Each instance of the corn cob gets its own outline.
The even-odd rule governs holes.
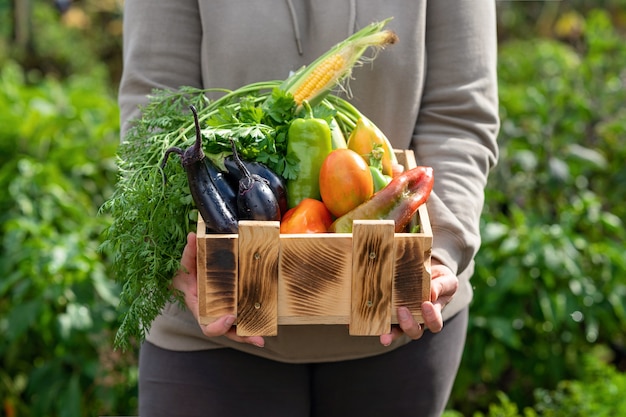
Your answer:
[[[312,105],[318,104],[332,89],[350,76],[352,68],[366,60],[363,55],[369,47],[374,47],[377,51],[390,44],[396,43],[398,39],[395,33],[389,30],[383,30],[389,19],[369,25],[336,45],[309,65],[302,68],[285,80],[281,86],[282,89],[292,94],[298,107],[306,100]]]
[[[329,85],[333,86],[333,81],[339,78],[345,69],[347,60],[342,54],[337,53],[322,61],[320,66],[314,68],[314,71],[304,79],[302,84],[298,85],[293,94],[295,102],[299,105],[304,101],[313,98],[315,92],[320,92],[328,88]]]

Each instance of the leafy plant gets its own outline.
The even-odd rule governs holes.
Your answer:
[[[626,399],[623,395],[626,390],[626,374],[619,372],[612,366],[608,366],[592,356],[584,356],[582,363],[584,377],[580,380],[567,380],[559,382],[555,390],[537,389],[534,396],[536,401],[535,408],[539,415],[546,417],[609,417],[626,415]]]
[[[38,0],[22,1],[0,0],[0,66],[6,60],[18,62],[20,66],[28,70],[33,70],[43,75],[54,75],[63,78],[76,74],[89,74],[92,68],[99,67],[109,74],[108,81],[116,85],[121,72],[122,16],[123,2],[90,0],[75,1],[61,0],[50,1]]]
[[[477,412],[472,415],[476,417],[609,417],[626,415],[626,400],[622,394],[626,388],[626,375],[617,371],[614,367],[602,362],[599,358],[592,355],[585,355],[582,362],[583,373],[584,377],[580,380],[566,380],[560,381],[555,389],[551,390],[541,388],[535,389],[533,397],[535,401],[532,406],[526,406],[521,409],[503,392],[497,392],[497,401],[489,405],[487,413]]]
[[[502,153],[499,165],[492,175],[487,192],[482,231],[484,242],[477,259],[477,269],[473,281],[475,288],[468,342],[457,385],[465,403],[468,389],[477,407],[485,407],[499,390],[507,392],[513,401],[524,406],[535,386],[555,387],[559,380],[579,377],[581,356],[597,344],[611,346],[617,362],[624,354],[626,319],[626,261],[623,257],[625,188],[615,186],[624,183],[626,172],[623,162],[626,152],[618,143],[626,136],[626,90],[620,87],[626,76],[626,51],[622,37],[614,30],[606,13],[594,11],[585,20],[584,44],[579,49],[558,41],[543,39],[507,42],[501,46],[499,66],[502,127],[500,139]]]
[[[112,352],[112,339],[117,320],[118,288],[109,277],[105,259],[98,251],[99,237],[108,222],[107,218],[97,216],[97,210],[111,190],[115,175],[114,156],[119,134],[117,105],[104,80],[103,72],[96,72],[91,78],[75,77],[61,83],[51,78],[44,79],[35,86],[29,86],[21,69],[16,64],[7,64],[0,73],[0,179],[0,187],[5,191],[0,196],[0,313],[0,397],[7,415],[36,416],[79,416],[98,411],[105,413],[116,408],[132,412],[134,379],[132,359]]]

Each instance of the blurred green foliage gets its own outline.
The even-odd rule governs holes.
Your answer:
[[[492,403],[485,412],[477,411],[472,417],[610,417],[626,415],[626,399],[623,395],[626,390],[626,374],[617,371],[593,356],[585,356],[581,364],[583,378],[579,380],[561,380],[554,389],[537,388],[534,393],[532,406],[521,406],[514,402],[502,391],[497,392],[497,402]],[[447,417],[457,417],[458,415],[451,413]]]
[[[115,89],[121,74],[122,22],[123,1],[113,0],[0,0],[0,68],[6,59],[18,62],[23,69],[33,74],[44,74],[62,78],[75,74],[89,74],[95,66],[107,71],[107,80]]]
[[[111,350],[111,339],[117,320],[118,289],[108,275],[106,260],[98,251],[100,235],[108,219],[97,216],[97,210],[111,191],[116,175],[114,160],[119,135],[117,103],[109,90],[104,71],[93,72],[88,76],[73,76],[61,81],[46,76],[29,85],[19,65],[7,61],[0,73],[0,187],[4,191],[0,196],[0,333],[0,394],[6,416],[80,416],[98,410],[101,415],[124,407],[132,413],[136,378],[133,358]]]
[[[119,137],[119,114],[110,75],[115,73],[100,58],[105,48],[96,36],[106,31],[92,31],[88,37],[77,25],[76,14],[74,23],[65,20],[46,2],[29,2],[32,32],[22,45],[12,38],[9,2],[0,2],[2,8],[0,51],[0,190],[0,311],[0,416],[76,416],[136,413],[136,360],[133,355],[112,351],[112,338],[117,322],[118,288],[110,278],[105,256],[98,252],[101,231],[109,221],[97,215],[98,208],[110,194],[117,174],[114,159]]]
[[[626,189],[626,168],[623,162],[626,155],[626,50],[624,40],[605,11],[591,10],[581,22],[583,29],[574,43],[544,38],[506,41],[500,45],[499,67],[502,127],[500,136],[501,160],[490,178],[482,226],[483,246],[477,258],[477,269],[473,280],[475,291],[466,351],[455,391],[453,406],[467,414],[494,401],[497,391],[505,391],[515,404],[526,406],[536,387],[554,388],[560,380],[584,377],[585,369],[579,366],[583,357],[597,345],[609,346],[613,362],[624,369],[626,358],[626,261],[623,243],[626,239],[624,226]]]
[[[482,227],[484,243],[476,261],[475,293],[466,350],[447,416],[579,416],[623,415],[624,405],[614,391],[623,392],[626,363],[626,290],[624,248],[626,127],[626,32],[626,0],[572,1],[562,2],[497,1],[500,44],[501,158],[489,181]],[[106,254],[98,252],[100,233],[109,220],[96,213],[111,191],[116,175],[114,160],[119,131],[115,93],[121,69],[121,1],[86,1],[0,0],[0,190],[0,368],[0,416],[79,416],[136,414],[136,352],[115,352],[110,344],[117,325],[118,288],[111,279]],[[21,20],[13,13],[17,4],[23,12]]]

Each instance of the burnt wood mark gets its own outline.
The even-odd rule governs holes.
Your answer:
[[[237,235],[220,235],[210,239],[199,239],[198,250],[198,266],[197,270],[198,280],[199,314],[199,323],[204,324],[209,324],[225,314],[236,314],[237,310],[236,296],[237,292]]]
[[[351,298],[350,335],[378,335],[390,332],[391,320],[391,300],[393,288],[393,266],[395,260],[393,255],[394,243],[394,221],[355,221],[353,227],[352,291]]]
[[[279,222],[239,221],[239,266],[237,334],[244,336],[258,335],[263,336],[272,336],[277,334],[278,328],[278,314],[277,310],[278,294],[278,267],[280,248]]]
[[[288,237],[283,239],[279,275],[280,279],[279,290],[281,314],[290,317],[318,317],[325,316],[331,318],[341,316],[348,317],[350,282],[344,278],[349,275],[351,267],[351,258],[346,256],[346,251],[351,249],[351,238],[323,239],[318,239],[314,237]]]

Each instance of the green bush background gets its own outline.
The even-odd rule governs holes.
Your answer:
[[[624,256],[626,177],[626,1],[620,0],[599,1],[592,4],[581,0],[564,2],[497,2],[500,44],[499,71],[502,126],[500,136],[501,158],[489,181],[482,226],[484,240],[473,281],[475,293],[465,354],[449,406],[448,416],[623,416],[626,360],[626,261]],[[121,2],[86,0],[73,2],[63,14],[50,1],[0,1],[0,277],[0,416],[51,416],[136,415],[137,351],[119,352],[111,348],[116,325],[119,287],[110,278],[107,255],[99,252],[100,234],[109,220],[97,213],[115,183],[115,151],[120,136],[116,92],[121,69]]]

